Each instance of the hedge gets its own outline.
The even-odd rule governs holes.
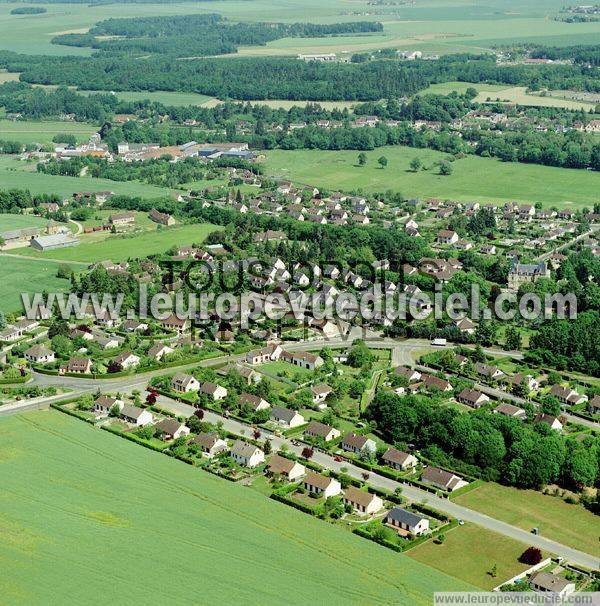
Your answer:
[[[314,516],[316,513],[315,509],[309,506],[274,492],[269,497],[274,500],[285,504],[294,508],[310,515]]]
[[[355,534],[362,537],[372,541],[380,545],[397,552],[402,552],[405,547],[384,539],[377,539],[370,533],[361,527],[356,527],[351,531]]]

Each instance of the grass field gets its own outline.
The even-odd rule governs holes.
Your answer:
[[[521,105],[534,106],[561,107],[572,109],[580,109],[589,110],[595,108],[595,103],[565,98],[561,98],[557,93],[552,96],[528,94],[525,87],[507,87],[503,85],[497,85],[477,83],[459,82],[454,81],[435,84],[420,92],[420,94],[429,93],[446,95],[453,92],[464,93],[469,87],[478,91],[477,102],[484,103],[489,100],[494,102],[498,99],[503,102],[516,103]]]
[[[67,291],[70,286],[70,281],[55,277],[60,263],[49,261],[8,257],[0,254],[0,283],[2,287],[0,291],[0,308],[4,313],[22,310],[21,293],[27,293],[31,294],[45,290],[49,292],[58,292]],[[78,269],[75,265],[72,269]]]
[[[66,121],[24,121],[0,120],[0,139],[19,141],[23,143],[37,143],[42,144],[51,143],[54,136],[58,134],[74,134],[79,141],[84,141],[90,138],[88,137],[99,129],[90,124]]]
[[[9,214],[0,214],[0,233],[11,230],[22,229],[21,228],[42,226],[46,225],[48,221],[41,217],[33,215]]]
[[[97,603],[101,594],[101,602],[133,603],[143,594],[148,604],[189,604],[192,594],[201,593],[201,603],[305,604],[308,596],[327,595],[327,604],[371,604],[430,605],[434,590],[465,590],[472,587],[417,562],[268,499],[253,490],[223,480],[143,448],[54,411],[7,417],[0,420],[0,528],[4,539],[0,543],[0,560],[3,566],[0,587],[3,602],[13,604],[47,604],[50,581],[54,601],[63,604]]]
[[[164,104],[170,106],[187,106],[191,105],[200,106],[210,105],[214,98],[209,96],[193,93],[162,91],[154,91],[150,92],[138,91],[127,91],[123,92],[116,92],[115,95],[120,99],[124,101],[133,101],[148,100]],[[85,91],[83,90],[78,92],[90,95],[108,91]]]
[[[129,258],[140,258],[153,254],[166,252],[172,245],[188,245],[202,242],[210,232],[217,228],[210,224],[189,224],[191,225],[175,226],[168,228],[150,230],[130,235],[101,235],[81,236],[79,245],[73,247],[43,252],[36,251],[30,248],[22,249],[18,253],[31,257],[48,258],[89,263],[107,259],[117,261]]]
[[[469,156],[453,162],[453,175],[440,177],[436,167],[414,173],[408,169],[412,158],[419,157],[425,166],[431,167],[434,162],[446,158],[447,154],[425,149],[395,146],[376,149],[367,153],[368,160],[366,166],[357,166],[358,152],[305,150],[294,151],[274,150],[267,152],[266,170],[269,174],[299,182],[333,189],[337,188],[351,190],[361,188],[365,191],[383,191],[390,188],[400,192],[407,197],[438,197],[444,199],[495,201],[540,202],[546,206],[554,205],[572,207],[592,206],[597,199],[600,182],[600,175],[594,172],[515,163],[504,163],[494,159]],[[376,159],[383,155],[389,160],[386,170],[379,168]]]
[[[425,563],[439,570],[468,582],[488,592],[503,581],[509,579],[527,569],[527,565],[519,563],[518,559],[527,546],[515,540],[471,524],[466,524],[447,533],[443,544],[437,544],[432,541],[423,544],[407,552],[408,556],[420,562]],[[497,567],[497,574],[495,578],[489,574],[495,563]]]
[[[598,542],[600,534],[600,519],[580,505],[571,505],[558,498],[550,496],[531,490],[520,490],[491,483],[486,484],[455,499],[460,504],[493,516],[498,519],[527,530],[538,527],[541,535],[590,554],[598,554]]]
[[[90,177],[73,177],[49,175],[36,172],[36,164],[22,161],[12,156],[0,155],[0,189],[8,189],[12,188],[29,189],[33,194],[48,193],[54,193],[65,197],[81,191],[112,191],[118,194],[156,198],[167,196],[171,194],[170,190],[135,181],[125,182],[120,182],[104,179],[97,179]]]

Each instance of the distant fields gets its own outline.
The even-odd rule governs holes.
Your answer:
[[[99,129],[93,125],[78,122],[64,121],[17,121],[5,120],[0,120],[0,139],[19,141],[23,143],[37,143],[42,144],[51,143],[54,136],[58,134],[70,134],[75,135],[78,140],[83,141],[88,139],[88,137]]]
[[[567,504],[564,500],[531,490],[521,490],[492,483],[486,484],[455,499],[457,503],[492,516],[500,520],[527,530],[538,527],[541,535],[590,554],[598,554],[600,531],[600,519],[582,506]]]
[[[44,252],[35,251],[31,248],[19,249],[18,253],[31,257],[59,259],[67,261],[92,262],[107,259],[118,261],[130,258],[141,258],[149,255],[166,252],[172,245],[189,245],[202,242],[210,232],[218,228],[210,224],[191,224],[181,226],[143,231],[137,234],[127,235],[105,235],[80,236],[80,244],[72,247]]]
[[[28,189],[33,193],[54,193],[65,197],[81,191],[112,191],[119,194],[152,198],[157,198],[171,195],[170,190],[134,181],[120,182],[104,179],[97,179],[90,177],[75,177],[48,175],[36,172],[36,163],[28,163],[11,156],[0,156],[0,189],[6,189],[15,188]]]
[[[248,604],[306,604],[308,596],[326,595],[328,604],[430,605],[434,590],[468,590],[472,587],[419,563],[286,506],[274,502],[252,490],[215,477],[160,454],[155,453],[54,411],[0,418],[0,480],[2,484],[0,516],[0,559],[3,563],[0,590],[6,604],[47,604],[50,583],[54,601],[64,604],[103,602],[124,603],[137,602],[143,594],[148,604],[183,604],[191,601]]]
[[[362,167],[357,166],[358,151],[335,151],[301,150],[296,151],[274,150],[267,152],[266,169],[269,174],[311,185],[348,190],[362,188],[365,192],[384,191],[390,188],[400,192],[407,197],[438,197],[443,199],[505,201],[535,202],[539,201],[546,206],[555,205],[573,207],[592,206],[597,199],[600,186],[600,174],[591,171],[566,169],[516,163],[506,163],[493,159],[469,156],[452,163],[453,174],[449,176],[438,175],[433,163],[448,156],[432,150],[396,146],[376,149],[367,153],[367,165]],[[414,173],[409,170],[409,163],[413,157],[418,157],[431,170]],[[380,170],[376,159],[383,155],[388,159],[388,167]]]
[[[527,565],[519,563],[518,559],[528,545],[472,524],[465,524],[446,533],[446,539],[442,545],[429,541],[407,552],[409,557],[470,583],[488,592],[503,581],[511,578],[527,569]],[[489,573],[495,564],[497,568],[497,575],[494,579]]]
[[[60,264],[52,261],[27,259],[6,256],[0,254],[0,302],[0,309],[4,312],[20,311],[22,307],[21,300],[21,293],[27,293],[31,294],[45,290],[49,292],[58,292],[67,291],[70,286],[70,281],[56,277],[56,273]],[[21,253],[21,248],[11,252],[15,254]],[[80,268],[73,267],[74,271]],[[0,470],[1,468],[1,455],[0,457]]]

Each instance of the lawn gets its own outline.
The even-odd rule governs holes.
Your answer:
[[[80,237],[80,244],[73,247],[44,252],[36,251],[30,248],[23,249],[18,252],[28,256],[42,258],[46,257],[68,261],[91,262],[109,259],[116,261],[124,260],[128,258],[141,258],[152,254],[163,253],[174,245],[189,245],[202,242],[210,232],[214,230],[216,226],[201,223],[144,231],[136,234],[128,235],[110,234],[97,240],[95,235],[89,237],[84,235]]]
[[[472,524],[465,524],[446,533],[446,539],[442,545],[429,541],[407,551],[408,556],[419,562],[426,563],[441,571],[461,579],[487,591],[527,569],[527,565],[519,563],[518,559],[527,546],[517,541]],[[497,568],[497,577],[492,577],[489,573],[495,564]]]
[[[482,486],[454,499],[457,503],[492,516],[503,521],[527,530],[538,527],[541,535],[590,554],[598,554],[598,539],[600,535],[600,519],[581,506],[567,504],[561,499],[530,490],[521,490],[492,483],[487,483]]]
[[[78,141],[84,141],[89,139],[90,135],[97,131],[98,127],[90,124],[78,122],[66,121],[40,121],[26,120],[28,121],[2,119],[0,122],[0,139],[18,141],[25,144],[32,143],[46,144],[51,143],[54,136],[58,134],[66,134],[75,135]]]
[[[31,294],[45,290],[49,292],[58,292],[67,291],[70,286],[70,281],[56,277],[56,273],[59,266],[57,262],[24,259],[0,255],[0,282],[3,286],[0,290],[0,310],[6,313],[21,310],[21,293],[27,293]]]
[[[7,417],[0,420],[0,479],[3,487],[0,512],[2,576],[0,586],[4,603],[33,605],[47,603],[49,582],[56,602],[63,604],[97,603],[101,594],[101,602],[134,603],[144,594],[148,604],[189,604],[191,594],[200,590],[203,602],[280,604],[284,595],[286,604],[305,604],[307,595],[327,595],[328,604],[431,604],[433,590],[467,590],[472,587],[419,563],[270,500],[258,492],[215,477],[54,411]]]
[[[74,177],[49,175],[36,172],[36,164],[22,161],[10,156],[0,155],[0,189],[9,189],[13,188],[28,189],[34,194],[53,193],[66,197],[80,191],[112,191],[118,194],[154,198],[170,196],[171,190],[135,181],[118,182],[106,179],[98,179],[91,177]]]
[[[401,146],[379,148],[367,153],[367,164],[361,167],[357,165],[358,151],[274,150],[267,152],[266,168],[268,173],[274,176],[330,189],[354,190],[360,188],[367,192],[382,191],[390,188],[400,192],[407,197],[435,197],[468,201],[474,200],[504,202],[512,200],[522,202],[540,202],[546,206],[556,205],[575,208],[594,205],[600,185],[600,174],[591,171],[568,169],[517,163],[505,163],[494,159],[469,156],[453,162],[453,174],[449,176],[440,176],[434,162],[446,158],[447,154],[426,149],[419,149]],[[409,162],[417,156],[429,170],[414,172],[410,171]],[[388,159],[388,168],[380,169],[376,159],[383,155]]]

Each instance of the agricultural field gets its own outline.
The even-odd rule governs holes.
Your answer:
[[[96,126],[79,122],[63,121],[36,121],[30,120],[24,121],[16,120],[18,121],[2,119],[0,122],[0,139],[18,141],[24,144],[36,143],[41,144],[51,144],[54,136],[58,134],[62,134],[75,135],[78,141],[85,141],[89,139],[90,135],[99,130]]]
[[[541,535],[577,549],[593,554],[598,554],[598,541],[600,534],[600,522],[596,516],[579,505],[567,504],[564,500],[532,490],[521,490],[488,482],[478,488],[456,498],[455,501],[459,504],[487,514],[508,523],[527,530],[538,527]]]
[[[74,177],[42,174],[36,171],[36,164],[23,161],[11,156],[0,155],[0,189],[29,189],[33,194],[52,193],[62,196],[71,196],[74,192],[87,191],[112,191],[118,194],[156,198],[169,196],[172,190],[134,181],[120,182],[104,179],[98,179],[90,177]]]
[[[90,263],[106,259],[117,261],[124,260],[128,258],[139,258],[167,251],[172,245],[186,245],[202,242],[216,227],[210,224],[191,224],[182,226],[142,231],[131,235],[123,234],[97,234],[80,236],[80,244],[73,247],[42,252],[27,248],[20,250],[20,254],[32,257],[57,259],[67,261],[72,261]]]
[[[3,487],[0,523],[3,537],[0,550],[4,570],[0,587],[5,602],[31,605],[47,603],[48,579],[52,579],[53,596],[62,604],[91,603],[101,593],[104,601],[135,602],[141,594],[152,595],[150,602],[184,603],[201,575],[202,602],[224,599],[241,603],[280,604],[283,595],[287,604],[305,604],[307,595],[327,594],[330,604],[431,604],[432,590],[469,590],[472,586],[292,509],[269,500],[256,491],[223,480],[99,430],[55,411],[6,417],[0,421],[0,477]],[[140,566],[151,554],[153,574],[140,574]]]
[[[67,280],[55,277],[60,263],[48,260],[22,258],[0,254],[0,282],[3,286],[0,290],[0,310],[6,313],[21,310],[22,306],[21,293],[33,294],[45,290],[49,292],[59,292],[68,291],[71,283]],[[73,265],[74,270],[81,269],[81,267]]]
[[[408,551],[407,555],[415,560],[429,565],[439,570],[468,582],[483,590],[490,591],[504,580],[507,580],[527,569],[527,565],[519,563],[518,559],[527,546],[515,540],[471,524],[465,524],[446,533],[444,544],[438,544],[433,541],[426,542]],[[494,577],[489,573],[496,564],[496,576]]]
[[[568,169],[517,163],[505,163],[494,159],[469,156],[452,162],[453,174],[449,176],[440,176],[434,163],[448,157],[444,153],[426,149],[396,146],[379,148],[367,153],[367,165],[360,167],[357,163],[358,151],[274,150],[267,152],[266,170],[270,175],[330,189],[355,190],[361,188],[366,192],[394,189],[409,197],[437,197],[443,199],[495,201],[541,202],[545,207],[554,206],[576,208],[593,206],[598,190],[598,175],[591,171]],[[417,156],[429,170],[411,171],[408,164]],[[386,156],[388,167],[382,170],[377,163],[379,156]]]

